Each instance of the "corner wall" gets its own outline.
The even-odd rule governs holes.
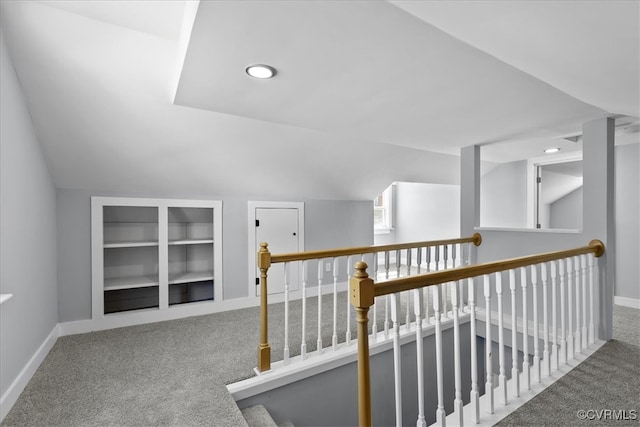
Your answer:
[[[0,293],[11,293],[13,297],[0,305],[0,420],[5,416],[39,364],[40,358],[44,358],[57,336],[57,278],[55,189],[18,80],[0,28]]]

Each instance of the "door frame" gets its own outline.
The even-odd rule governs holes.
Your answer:
[[[263,201],[248,201],[248,220],[247,224],[248,236],[248,296],[258,298],[256,295],[256,284],[255,284],[257,264],[257,253],[255,249],[259,243],[256,240],[255,226],[256,216],[256,209],[264,208],[287,209],[298,209],[298,227],[299,247],[301,252],[304,251],[305,244],[304,225],[304,202],[285,202]]]

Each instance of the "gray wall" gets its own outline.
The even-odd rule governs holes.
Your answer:
[[[394,192],[394,229],[388,234],[379,234],[375,236],[375,244],[381,244],[402,243],[416,241],[451,238],[459,236],[460,198],[460,187],[456,185],[417,183],[400,182],[395,185]]]
[[[95,191],[60,189],[57,194],[58,229],[60,237],[58,241],[59,284],[58,299],[59,322],[91,319],[90,219],[90,196],[113,196],[183,198],[223,200],[223,290],[225,299],[247,297],[249,262],[247,258],[248,232],[247,228],[248,208],[248,201],[261,199],[235,196],[228,196],[176,194],[127,194]],[[305,249],[309,250],[368,245],[373,244],[373,211],[371,201],[301,200],[305,203]]]
[[[549,221],[551,229],[582,229],[583,188],[581,187],[562,197],[550,205]]]
[[[12,293],[14,297],[0,306],[0,395],[4,394],[17,376],[57,324],[56,289],[57,291],[55,189],[31,120],[29,112],[5,44],[4,35],[0,35],[0,177],[0,293]]]
[[[616,173],[616,212],[615,216],[617,229],[616,238],[616,276],[615,295],[640,300],[640,247],[638,243],[640,239],[640,195],[638,191],[640,187],[640,144],[617,146],[615,151]]]
[[[484,227],[496,227],[523,228],[527,226],[527,184],[526,161],[518,161],[498,165],[481,177],[480,186],[480,225]]]
[[[295,426],[358,426],[357,385],[357,366],[355,362],[340,367],[237,402],[239,407],[243,408],[258,404],[264,405],[278,424],[290,420]],[[387,351],[370,357],[372,417],[373,425],[382,426],[395,425],[394,385],[393,366],[393,351]],[[402,346],[402,373],[403,425],[415,425],[417,417],[416,352],[415,340]],[[430,335],[424,338],[425,406],[425,416],[427,425],[434,423],[437,403],[437,393],[435,347],[435,335]],[[444,394],[445,409],[448,414],[453,411],[454,389],[455,385],[454,376],[453,329],[443,331],[443,350]],[[470,355],[469,323],[460,324],[461,375],[464,404],[468,403],[471,384],[470,375]],[[478,382],[480,394],[484,392],[484,354],[482,347],[484,340],[478,338]]]

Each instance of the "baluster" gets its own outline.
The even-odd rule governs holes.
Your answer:
[[[574,350],[576,354],[580,354],[582,349],[581,342],[580,317],[580,277],[581,279],[580,270],[580,266],[579,257],[576,256],[574,259],[575,269],[575,298],[576,320],[575,339]]]
[[[582,275],[582,334],[582,349],[586,349],[588,346],[587,339],[588,341],[587,315],[587,301],[586,292],[587,272],[586,255],[582,255],[580,256]]]
[[[318,307],[317,320],[317,352],[319,356],[322,352],[323,345],[322,342],[322,284],[324,272],[324,260],[320,259],[318,261],[318,282],[317,293],[318,291],[317,300]]]
[[[395,401],[396,426],[402,426],[402,413],[401,368],[401,355],[400,332],[400,324],[399,320],[400,312],[400,293],[395,293],[391,295],[391,314],[393,325],[393,338],[394,360],[394,379]]]
[[[568,311],[568,320],[567,349],[568,354],[566,359],[571,360],[575,357],[574,348],[573,325],[573,299],[572,295],[573,281],[573,269],[572,258],[566,258],[567,264],[566,263],[567,272],[567,283],[568,299],[567,303]]]
[[[595,343],[595,338],[594,315],[594,266],[595,256],[592,254],[588,254],[589,280],[589,285],[590,305],[589,332],[589,343],[590,345]]]
[[[452,313],[448,309],[450,305],[450,294],[448,286],[443,286],[443,315],[450,318]],[[449,268],[448,264],[449,260],[448,249],[448,245],[443,245],[443,254],[444,270]]]
[[[306,352],[307,348],[306,339],[306,297],[308,274],[307,267],[307,262],[305,259],[302,263],[302,314],[301,347],[301,357],[303,360],[306,359]]]
[[[339,258],[333,258],[333,325],[332,346],[334,351],[336,351],[338,342],[337,327],[337,321],[338,301],[337,297],[338,291],[337,292],[338,287],[339,263]]]
[[[398,250],[396,252],[396,278],[400,278],[401,276],[401,252],[402,251]]]
[[[477,381],[478,374],[477,359],[477,344],[476,315],[475,291],[473,278],[468,278],[468,301],[470,316],[470,338],[471,360],[471,383],[470,400],[473,410],[472,409],[474,423],[478,424],[480,422],[479,405],[479,393]]]
[[[436,422],[441,426],[445,426],[446,413],[444,407],[444,396],[443,373],[442,348],[441,311],[440,313],[441,293],[441,285],[433,286],[433,302],[435,325],[436,351],[436,367],[437,371],[436,375],[437,381],[437,397]]]
[[[373,311],[372,334],[372,342],[377,342],[378,327],[377,324],[377,301],[378,300],[374,299],[374,303],[372,307]],[[378,256],[377,252],[372,254],[373,270],[374,268],[373,276],[377,281],[378,267]]]
[[[533,301],[534,345],[534,349],[533,366],[535,370],[537,382],[540,383],[541,381],[541,367],[539,353],[539,335],[538,312],[538,303],[537,280],[537,270],[536,265],[532,265],[531,268],[532,295]]]
[[[434,269],[435,271],[439,271],[440,269],[440,248],[439,246],[435,246],[434,249],[434,261],[435,261],[434,265]],[[441,300],[440,304],[441,308],[443,306],[442,302]],[[446,310],[446,305],[445,308]]]
[[[411,329],[410,328],[410,321],[411,303],[410,303],[412,292],[406,292],[406,317],[405,322],[407,330]],[[409,247],[406,252],[407,256],[407,276],[411,275],[412,256],[412,252]]]
[[[419,274],[421,273],[422,255],[422,248],[417,248],[416,251],[416,260],[417,274]]]
[[[459,307],[458,282],[451,282],[451,298],[454,327],[454,368],[455,388],[454,411],[456,417],[457,425],[462,426],[463,424],[463,403],[462,399],[461,366],[460,343],[459,316]]]
[[[499,349],[499,385],[501,388],[500,398],[503,405],[508,403],[507,395],[506,372],[505,365],[504,342],[504,325],[503,312],[502,289],[502,273],[498,272],[495,276],[496,280],[495,287],[496,285],[496,291],[498,307],[498,327]]]
[[[561,364],[567,364],[567,354],[566,331],[566,314],[565,289],[566,285],[565,280],[565,266],[564,259],[560,259],[558,262],[558,273],[560,281],[560,312],[561,322],[560,327],[559,360]]]
[[[389,295],[385,295],[385,312],[384,329],[385,339],[388,339],[389,335]],[[385,251],[384,255],[385,277],[386,280],[389,280],[390,260],[390,255],[389,251]]]
[[[541,277],[543,292],[543,340],[544,344],[543,357],[544,372],[546,376],[549,376],[551,372],[550,365],[549,335],[548,308],[548,288],[547,265],[545,262],[540,265],[541,269]]]
[[[424,289],[425,311],[424,309],[426,324],[430,324],[430,291],[428,287],[425,287]],[[426,246],[426,267],[427,273],[431,271],[431,248]]]
[[[284,265],[284,331],[284,340],[283,361],[284,365],[288,365],[290,353],[289,348],[289,296],[290,272],[289,268],[290,266],[289,262],[285,262]]]
[[[516,286],[515,270],[511,269],[509,272],[509,283],[511,294],[511,306],[512,314],[511,312],[512,324],[512,346],[511,350],[512,358],[512,375],[511,382],[513,386],[513,397],[519,397],[520,393],[520,389],[518,365],[517,333]],[[523,323],[523,329],[527,325]]]
[[[494,414],[494,399],[493,378],[492,355],[491,323],[491,305],[490,298],[491,294],[490,279],[490,275],[483,275],[485,304],[485,367],[486,372],[485,395],[487,396],[488,404],[488,414]]]
[[[347,315],[346,322],[345,343],[348,347],[351,343],[351,304],[349,298],[349,292],[347,292]],[[347,256],[347,283],[350,283],[351,277],[351,272],[353,263],[352,256]]]
[[[553,342],[552,349],[552,366],[555,370],[559,368],[559,364],[557,322],[557,299],[556,295],[557,291],[557,267],[555,261],[550,261],[551,284],[552,302],[552,338]]]
[[[425,398],[424,393],[424,361],[422,325],[423,316],[422,309],[423,306],[422,289],[415,289],[412,291],[414,294],[414,311],[416,323],[416,347],[417,375],[418,397],[418,412],[417,427],[425,427],[426,425],[424,407]]]
[[[522,293],[523,311],[523,352],[522,373],[523,373],[527,390],[531,390],[531,375],[529,361],[528,329],[527,284],[527,280],[526,267],[521,267],[520,269]]]

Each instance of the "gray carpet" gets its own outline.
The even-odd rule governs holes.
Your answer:
[[[613,340],[606,343],[595,353],[555,383],[501,421],[496,425],[503,426],[614,425],[640,425],[640,310],[623,307],[614,306]]]
[[[196,426],[247,426],[245,421],[224,385],[253,376],[258,340],[259,310],[255,308],[228,312],[60,338],[3,422],[1,426],[144,426],[151,425]],[[638,409],[638,393],[640,389],[640,311],[616,307],[614,314],[614,339],[557,383],[502,421],[500,425],[583,424],[575,415],[578,409]],[[282,359],[282,335],[274,332],[283,325],[283,304],[270,305],[272,360]],[[315,350],[317,327],[317,298],[308,298],[307,344],[309,352]],[[300,301],[291,303],[291,355],[300,354]],[[323,317],[323,342],[325,346],[331,344],[332,316]],[[346,296],[342,293],[339,300],[339,325],[346,325]],[[323,297],[323,313],[331,313],[332,297]],[[383,316],[380,310],[377,323],[382,327]],[[344,341],[344,326],[338,335]]]
[[[254,375],[259,339],[259,308],[251,308],[227,312],[59,338],[51,351],[3,422],[1,426],[124,426],[168,425],[179,426],[200,425],[223,426],[247,426],[225,385]],[[284,304],[271,304],[269,311],[271,329],[272,361],[282,360],[283,350]],[[300,354],[301,301],[293,301],[290,306],[291,357]],[[308,298],[307,332],[307,352],[315,351],[317,338],[317,298]],[[323,346],[330,346],[332,331],[332,297],[323,296]],[[339,295],[340,342],[344,341],[346,325],[346,292]],[[352,327],[355,335],[355,321],[352,317]]]

